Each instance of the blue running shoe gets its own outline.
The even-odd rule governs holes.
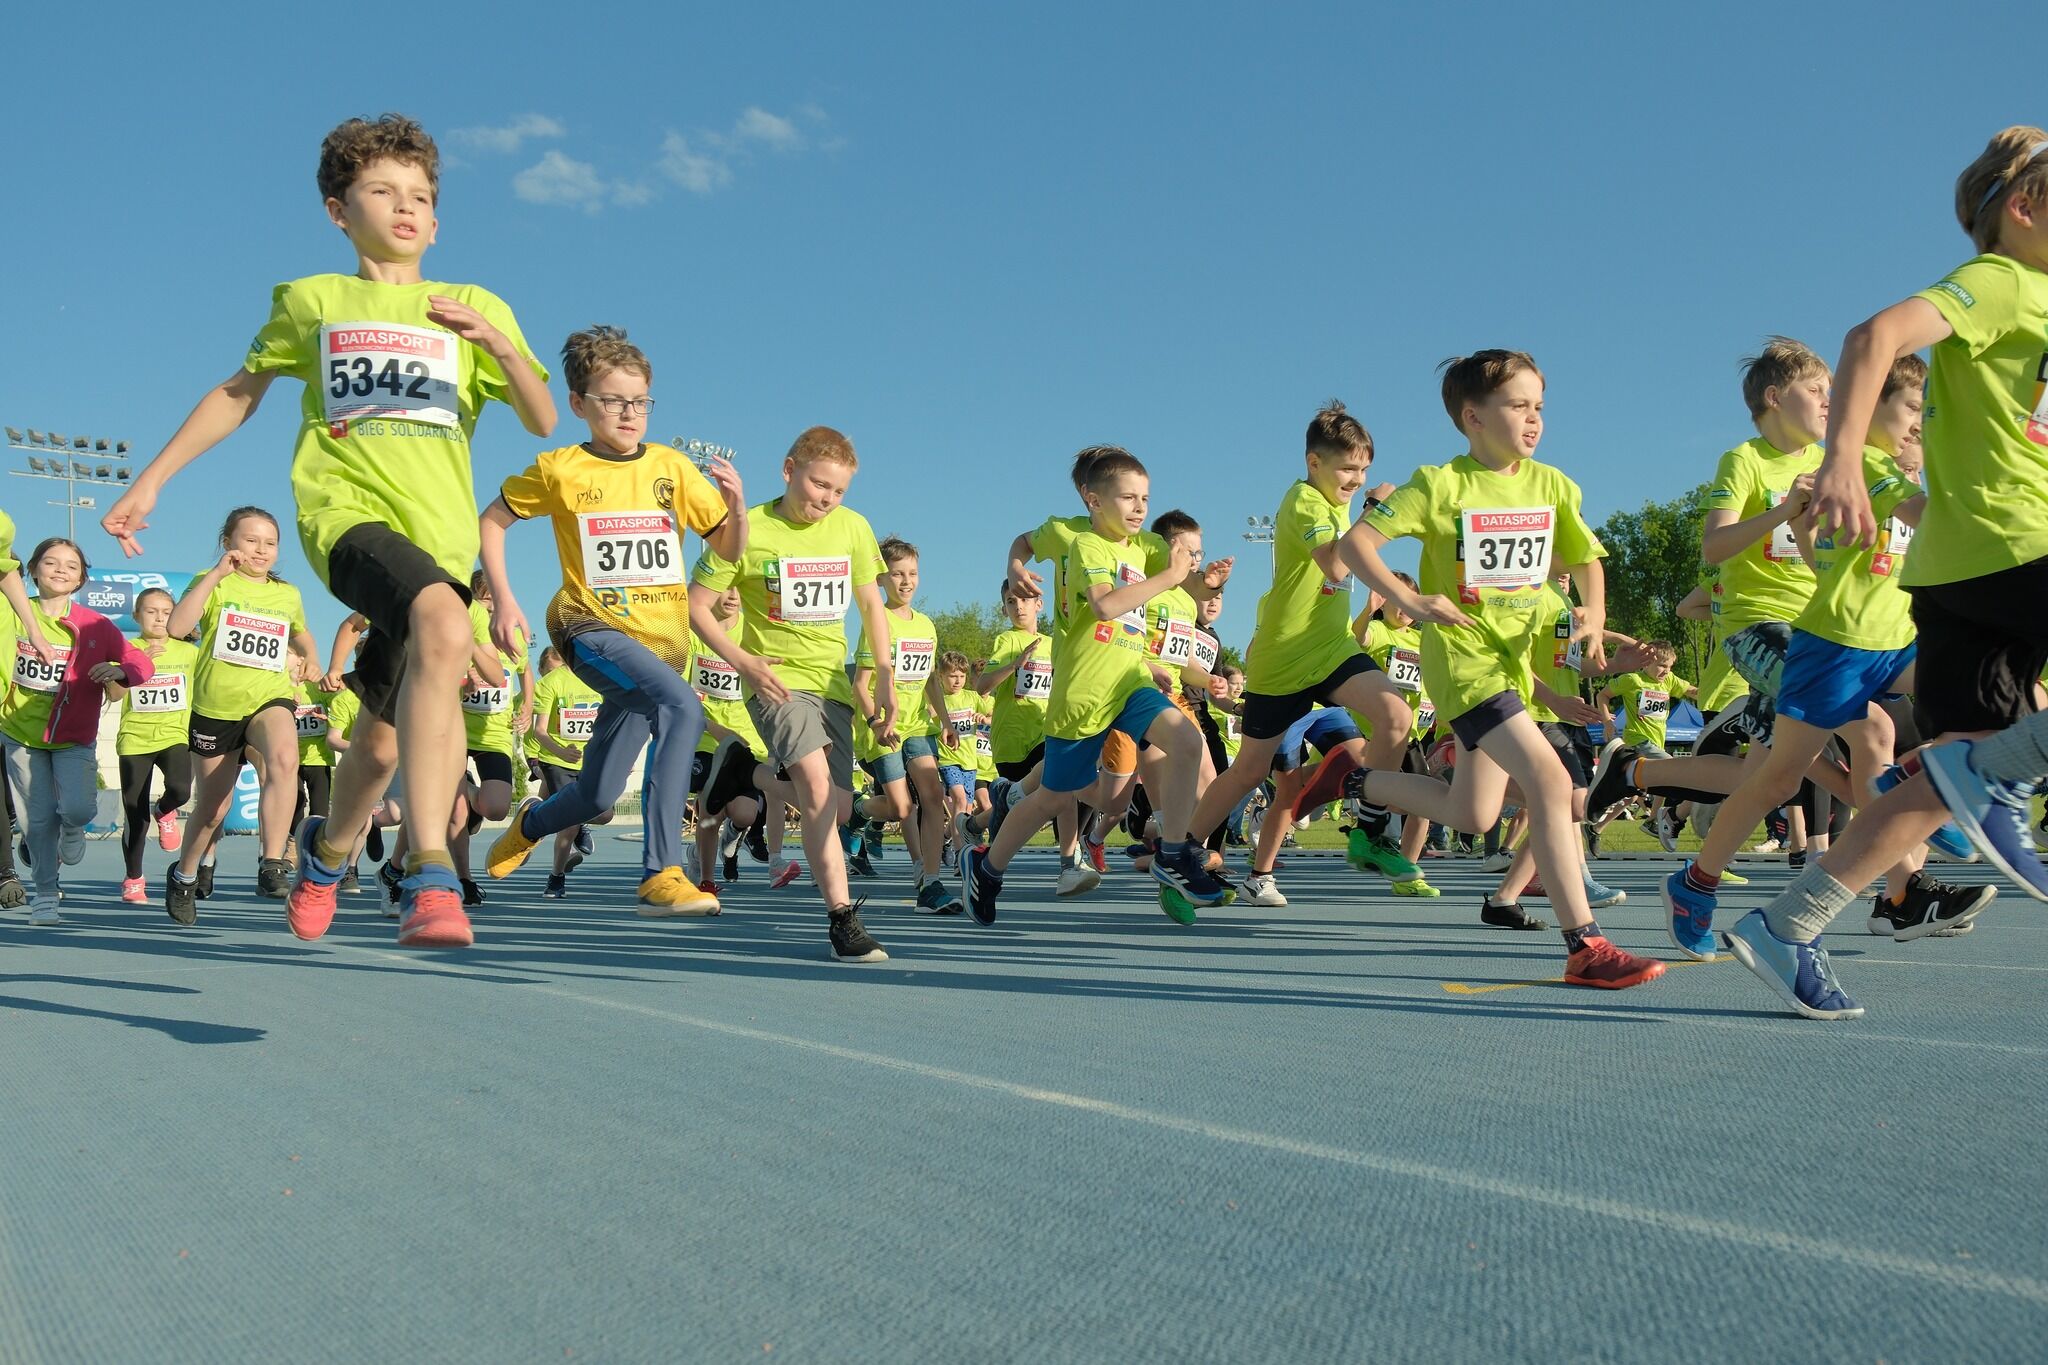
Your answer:
[[[985,926],[993,924],[997,917],[997,903],[1003,880],[986,866],[987,852],[986,848],[966,848],[960,856],[961,900],[977,923]]]
[[[2037,900],[2048,901],[2048,869],[2043,866],[2029,825],[2032,789],[1983,777],[1970,762],[1974,745],[1965,739],[1923,751],[1922,764],[1951,815],[1971,844],[2015,883]]]
[[[1800,1015],[1817,1020],[1860,1018],[1865,1011],[1843,992],[1834,977],[1827,953],[1817,942],[1802,944],[1779,939],[1770,929],[1761,910],[1750,912],[1720,936],[1733,955],[1769,986]]]
[[[1152,876],[1162,885],[1180,893],[1194,907],[1210,907],[1224,903],[1225,889],[1207,870],[1207,849],[1200,844],[1190,840],[1170,846],[1155,841],[1151,866]]]
[[[1607,886],[1593,878],[1589,870],[1582,868],[1583,885],[1590,909],[1597,910],[1624,903],[1627,897],[1625,892]]]
[[[1944,825],[1926,840],[1927,845],[1951,861],[1963,863],[1979,862],[1979,854],[1955,823]],[[1881,796],[1906,780],[1906,775],[1899,765],[1893,764],[1881,771],[1873,784]]]
[[[985,846],[993,844],[1015,800],[1016,785],[1012,780],[999,778],[991,787],[990,795],[991,807],[985,834]]]
[[[1716,895],[1699,891],[1688,885],[1683,868],[1664,880],[1661,886],[1661,896],[1668,911],[1667,928],[1672,944],[1689,959],[1712,962],[1716,958],[1712,922],[1717,903]]]

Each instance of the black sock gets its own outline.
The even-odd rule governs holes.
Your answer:
[[[1577,930],[1568,928],[1561,930],[1569,953],[1579,951],[1587,938],[1602,938],[1604,934],[1597,922],[1590,922]]]

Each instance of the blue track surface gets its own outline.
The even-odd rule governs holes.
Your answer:
[[[2008,892],[1968,938],[1901,944],[1866,936],[1854,911],[1831,946],[1866,1019],[1827,1026],[1785,1017],[1739,964],[1684,965],[1649,987],[1612,996],[1540,983],[1562,967],[1557,937],[1480,929],[1476,863],[1431,863],[1443,901],[1397,900],[1332,857],[1298,857],[1280,873],[1291,908],[1217,910],[1183,930],[1125,873],[1081,902],[1053,902],[1048,861],[1020,862],[996,927],[913,916],[895,849],[867,918],[893,959],[874,968],[833,964],[810,883],[770,894],[752,864],[718,920],[641,921],[630,910],[637,850],[605,839],[564,903],[541,901],[537,869],[492,888],[472,952],[404,952],[366,895],[315,945],[288,936],[279,905],[253,899],[253,841],[236,840],[196,929],[115,902],[116,850],[95,843],[55,930],[1,913],[0,1360],[1191,1359],[2037,1360],[2048,1337],[2047,919]],[[1666,956],[1653,889],[1660,863],[1608,861],[1599,874],[1632,897],[1601,920],[1625,946]],[[1756,904],[1785,874],[1765,864],[1723,910]]]

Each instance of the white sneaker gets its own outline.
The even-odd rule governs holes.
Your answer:
[[[1773,838],[1765,841],[1753,847],[1752,851],[1761,854],[1779,853],[1784,847],[1780,840]]]
[[[32,899],[28,922],[32,925],[40,926],[57,924],[62,922],[55,897],[38,894]]]
[[[1677,833],[1672,814],[1669,809],[1660,807],[1654,818],[1654,833],[1661,847],[1668,853],[1678,852]]]
[[[1081,895],[1091,891],[1099,885],[1102,879],[1100,874],[1084,862],[1062,868],[1055,887],[1057,897],[1067,897]]]
[[[684,869],[691,886],[699,886],[703,880],[700,854],[693,839],[684,846]]]
[[[58,854],[60,862],[66,865],[76,865],[82,861],[85,853],[86,829],[82,826],[62,825],[60,831]]]
[[[1488,873],[1505,872],[1511,865],[1513,861],[1513,854],[1505,850],[1486,856],[1482,862],[1481,870]]]
[[[1239,886],[1239,903],[1265,907],[1284,907],[1288,905],[1288,901],[1278,888],[1274,876],[1269,873],[1249,875]]]

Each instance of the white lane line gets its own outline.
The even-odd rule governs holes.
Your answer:
[[[1387,1155],[1310,1142],[1018,1083],[665,1009],[589,995],[536,983],[524,988],[584,1006],[635,1014],[694,1029],[793,1049],[970,1089],[1231,1144],[1316,1160],[1632,1225],[1897,1276],[1944,1287],[1999,1295],[2048,1308],[2048,1282],[1765,1228],[1585,1195]],[[372,949],[358,950],[400,963],[416,963],[418,959]]]

